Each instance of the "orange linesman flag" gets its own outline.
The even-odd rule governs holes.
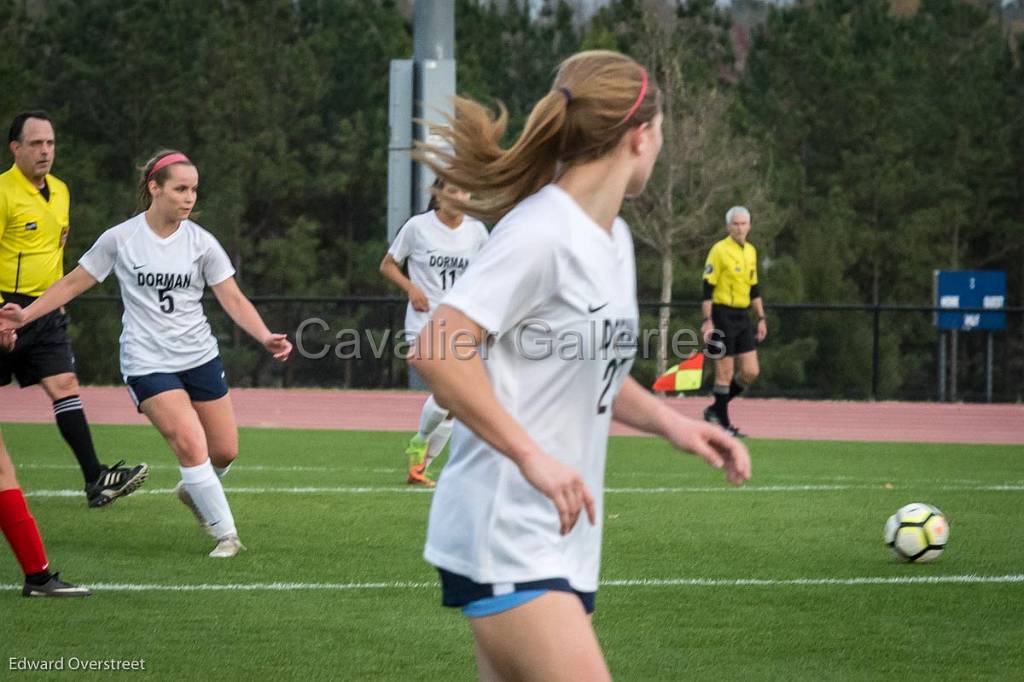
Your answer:
[[[699,389],[701,385],[704,360],[704,353],[696,352],[683,362],[672,367],[657,379],[652,388],[653,391],[672,392],[691,391]]]

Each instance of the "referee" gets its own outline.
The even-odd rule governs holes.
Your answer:
[[[728,403],[744,391],[760,375],[756,347],[767,335],[766,319],[758,281],[756,248],[746,240],[751,226],[749,209],[736,205],[726,213],[727,237],[714,244],[707,257],[703,280],[702,324],[701,330],[707,353],[715,361],[714,403],[703,411],[705,421],[717,423],[737,437],[746,436],[729,422]],[[757,316],[756,332],[752,326],[749,311],[752,306]]]
[[[63,252],[68,233],[70,199],[67,185],[49,173],[54,160],[55,140],[53,127],[46,113],[32,110],[15,116],[9,131],[9,147],[14,157],[14,165],[0,176],[0,300],[27,306],[63,275]],[[98,460],[80,398],[71,345],[67,334],[68,316],[61,310],[57,310],[21,329],[13,351],[0,350],[0,386],[8,385],[16,377],[21,388],[40,383],[52,403],[58,429],[76,456],[85,481],[85,490],[89,507],[103,506],[137,489],[146,479],[149,468],[144,464],[126,468],[123,461],[110,467],[103,466]]]

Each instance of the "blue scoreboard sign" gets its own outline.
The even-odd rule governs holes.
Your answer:
[[[936,271],[936,306],[940,308],[958,308],[1001,309],[1006,306],[1006,273],[998,271]],[[977,329],[990,330],[1000,330],[1006,327],[1006,315],[1002,312],[992,312],[975,311],[971,312],[938,312],[936,323],[939,329],[968,331]]]

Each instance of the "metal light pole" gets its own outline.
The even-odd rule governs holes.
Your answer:
[[[432,123],[445,124],[444,114],[452,114],[452,99],[456,93],[455,71],[454,0],[416,0],[414,8],[414,54],[412,60],[392,60],[390,70],[389,109],[388,240],[392,240],[404,222],[413,214],[425,210],[430,198],[430,186],[435,178],[428,168],[411,161],[410,154],[414,147],[414,140],[426,141],[428,137],[427,125],[414,124],[414,118]]]
[[[410,216],[426,210],[430,197],[430,188],[435,176],[427,166],[411,161],[416,139],[440,145],[441,139],[429,138],[428,123],[445,124],[445,114],[453,114],[452,101],[456,91],[455,66],[454,0],[416,0],[414,7],[414,54],[412,60],[392,60],[390,67],[389,96],[389,143],[387,221],[387,236],[389,244]],[[409,387],[421,390],[427,388],[419,377],[410,369]],[[416,119],[425,123],[414,123]]]

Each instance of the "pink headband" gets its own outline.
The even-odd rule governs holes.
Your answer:
[[[146,179],[149,180],[160,170],[165,167],[175,163],[184,163],[192,165],[190,160],[182,153],[171,153],[159,159],[154,165],[147,175]]]
[[[645,97],[648,85],[648,75],[646,70],[640,65],[641,77],[641,84],[638,96],[636,100],[623,120],[624,123],[629,121],[639,108]]]

